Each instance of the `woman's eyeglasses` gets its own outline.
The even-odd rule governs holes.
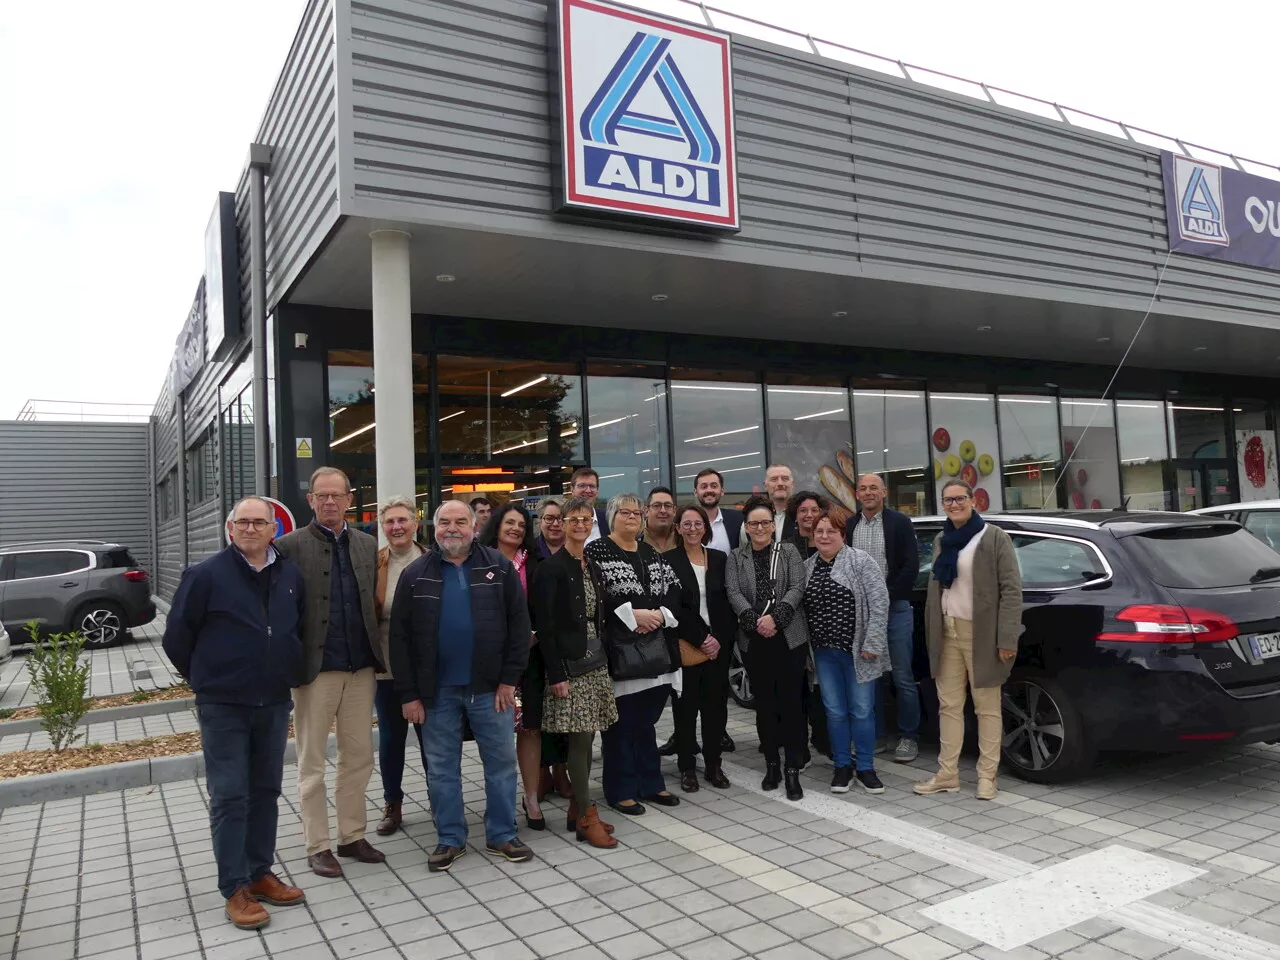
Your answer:
[[[594,522],[594,518],[590,517],[570,517],[562,521],[566,524],[577,526],[589,526]]]
[[[700,519],[695,521],[685,521],[679,524],[679,528],[683,530],[692,531],[701,530],[705,529],[705,525]]]
[[[565,521],[560,516],[543,516],[540,521],[547,525],[563,525]]]
[[[749,528],[755,530],[763,530],[771,526],[775,523],[772,519],[764,520],[746,521],[745,525]]]
[[[969,499],[968,495],[944,497],[940,500],[943,506],[959,506],[964,504]]]

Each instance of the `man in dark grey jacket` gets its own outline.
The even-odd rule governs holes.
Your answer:
[[[377,540],[345,524],[345,514],[353,499],[348,478],[341,470],[321,466],[311,477],[308,501],[314,513],[313,523],[276,541],[277,549],[300,567],[306,587],[307,611],[303,626],[303,666],[294,695],[294,714],[299,770],[299,798],[309,866],[319,877],[342,877],[342,869],[331,850],[325,776],[327,736],[337,720],[338,756],[334,801],[338,822],[338,855],[367,863],[382,863],[386,857],[365,840],[367,821],[366,790],[373,766],[372,713],[376,688],[375,671],[381,671],[375,601]]]
[[[460,769],[464,717],[473,731],[485,771],[487,854],[518,863],[532,858],[532,851],[518,839],[515,822],[516,762],[514,724],[515,690],[527,665],[532,635],[528,604],[516,569],[500,552],[475,543],[475,516],[463,501],[446,501],[435,511],[434,526],[438,549],[414,561],[401,575],[392,606],[389,640],[391,670],[407,721],[423,725],[430,795],[438,845],[427,861],[431,872],[446,870],[466,851],[467,830]]]

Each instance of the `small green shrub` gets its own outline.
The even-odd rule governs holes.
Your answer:
[[[37,624],[33,621],[25,626],[33,644],[26,658],[30,684],[35,691],[42,727],[49,737],[53,751],[59,753],[79,740],[82,734],[78,725],[90,706],[86,696],[91,667],[90,659],[82,656],[85,643],[84,636],[78,633],[53,634],[41,639]]]
[[[0,710],[0,720],[6,720],[13,716],[16,711],[14,708],[4,708]]]
[[[151,691],[137,690],[130,698],[130,702],[137,703],[147,702],[151,697]]]

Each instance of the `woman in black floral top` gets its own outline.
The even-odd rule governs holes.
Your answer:
[[[636,540],[643,525],[642,503],[635,494],[620,494],[610,499],[606,512],[611,533],[586,545],[585,556],[599,587],[599,601],[605,618],[616,617],[640,634],[663,628],[667,643],[670,670],[654,678],[613,680],[619,720],[602,733],[602,787],[609,807],[627,815],[644,814],[643,800],[665,806],[678,805],[679,799],[667,791],[661,770],[655,727],[673,690],[680,692],[681,678],[676,616],[678,585],[673,570],[650,545]]]
[[[739,641],[755,700],[757,730],[766,760],[766,773],[761,785],[763,790],[775,790],[783,780],[778,751],[785,751],[786,796],[794,801],[804,796],[799,779],[808,730],[803,704],[803,692],[808,667],[809,637],[802,602],[805,580],[804,564],[794,544],[775,542],[773,506],[765,497],[752,497],[743,508],[747,535],[730,555],[726,569],[726,586],[730,604],[739,620]]]

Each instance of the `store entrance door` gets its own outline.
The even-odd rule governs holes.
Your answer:
[[[1233,502],[1229,461],[1224,458],[1180,459],[1176,461],[1178,502],[1180,511],[1185,511],[1226,504]]]

